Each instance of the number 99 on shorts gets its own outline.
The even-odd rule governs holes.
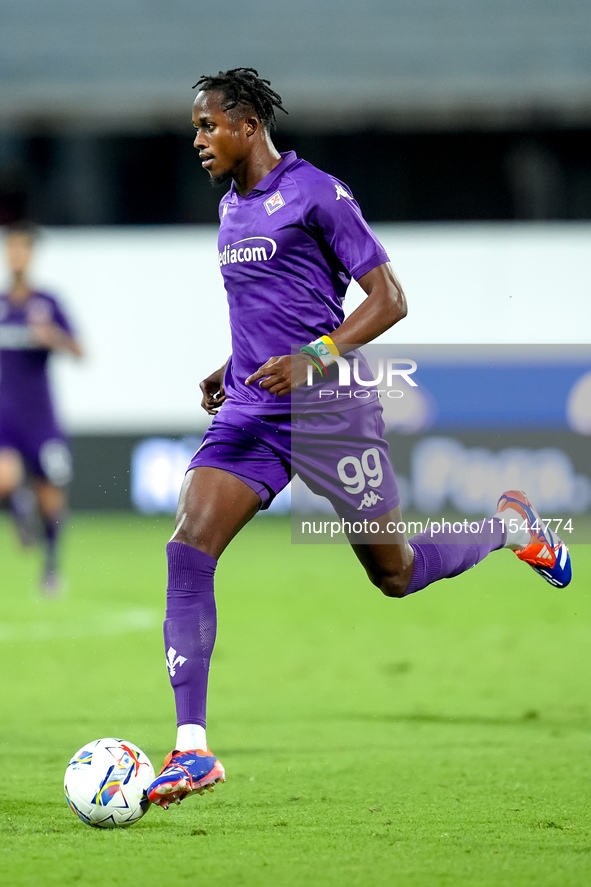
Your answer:
[[[362,493],[367,485],[374,489],[379,487],[383,479],[383,472],[380,460],[380,454],[377,448],[371,446],[361,454],[361,459],[353,455],[348,455],[341,458],[337,465],[337,472],[339,479],[343,484],[345,492],[354,495]]]

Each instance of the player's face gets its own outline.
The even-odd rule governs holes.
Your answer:
[[[223,182],[234,176],[246,162],[250,149],[250,141],[248,135],[251,126],[246,118],[237,119],[223,109],[223,93],[215,91],[199,91],[193,106],[193,125],[196,131],[194,146],[198,151],[202,166],[215,182]]]
[[[6,256],[9,269],[14,274],[20,274],[25,272],[31,263],[33,247],[32,239],[26,234],[15,233],[7,235],[5,243]]]

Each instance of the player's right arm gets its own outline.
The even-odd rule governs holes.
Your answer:
[[[201,404],[202,408],[210,415],[215,415],[220,407],[226,399],[223,381],[228,360],[225,364],[201,382],[200,387],[203,393]]]
[[[34,341],[39,347],[54,351],[62,351],[67,352],[77,357],[81,357],[83,353],[82,347],[76,339],[55,323],[34,323],[29,324],[29,328]]]
[[[78,357],[82,356],[83,351],[70,322],[63,309],[55,299],[43,297],[38,299],[34,298],[27,314],[28,328],[33,340],[38,347],[54,351],[63,351]]]

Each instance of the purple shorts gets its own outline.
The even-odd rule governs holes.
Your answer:
[[[15,450],[21,457],[25,465],[26,470],[36,477],[43,478],[53,485],[59,487],[66,486],[72,479],[72,460],[70,448],[65,438],[57,428],[53,427],[20,429],[8,423],[0,421],[0,450],[5,449]]]
[[[388,512],[399,504],[398,488],[389,457],[389,447],[383,437],[384,427],[380,403],[369,403],[337,413],[313,414],[297,416],[253,416],[227,405],[215,417],[187,470],[204,466],[222,469],[244,481],[261,499],[261,509],[267,509],[274,498],[297,474],[311,491],[328,499],[340,517],[379,516]]]

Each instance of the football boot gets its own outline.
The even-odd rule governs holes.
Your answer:
[[[147,794],[150,802],[167,809],[171,803],[179,804],[184,798],[193,793],[203,794],[206,790],[212,792],[216,783],[225,781],[225,769],[209,749],[197,749],[186,751],[173,750],[167,757],[160,773],[147,789]]]
[[[570,555],[566,544],[541,519],[537,511],[528,498],[523,492],[511,490],[502,494],[498,502],[497,509],[498,516],[507,510],[513,510],[521,516],[523,525],[530,534],[530,543],[515,551],[516,556],[529,565],[548,582],[554,586],[562,588],[566,587],[571,580],[572,575]]]

